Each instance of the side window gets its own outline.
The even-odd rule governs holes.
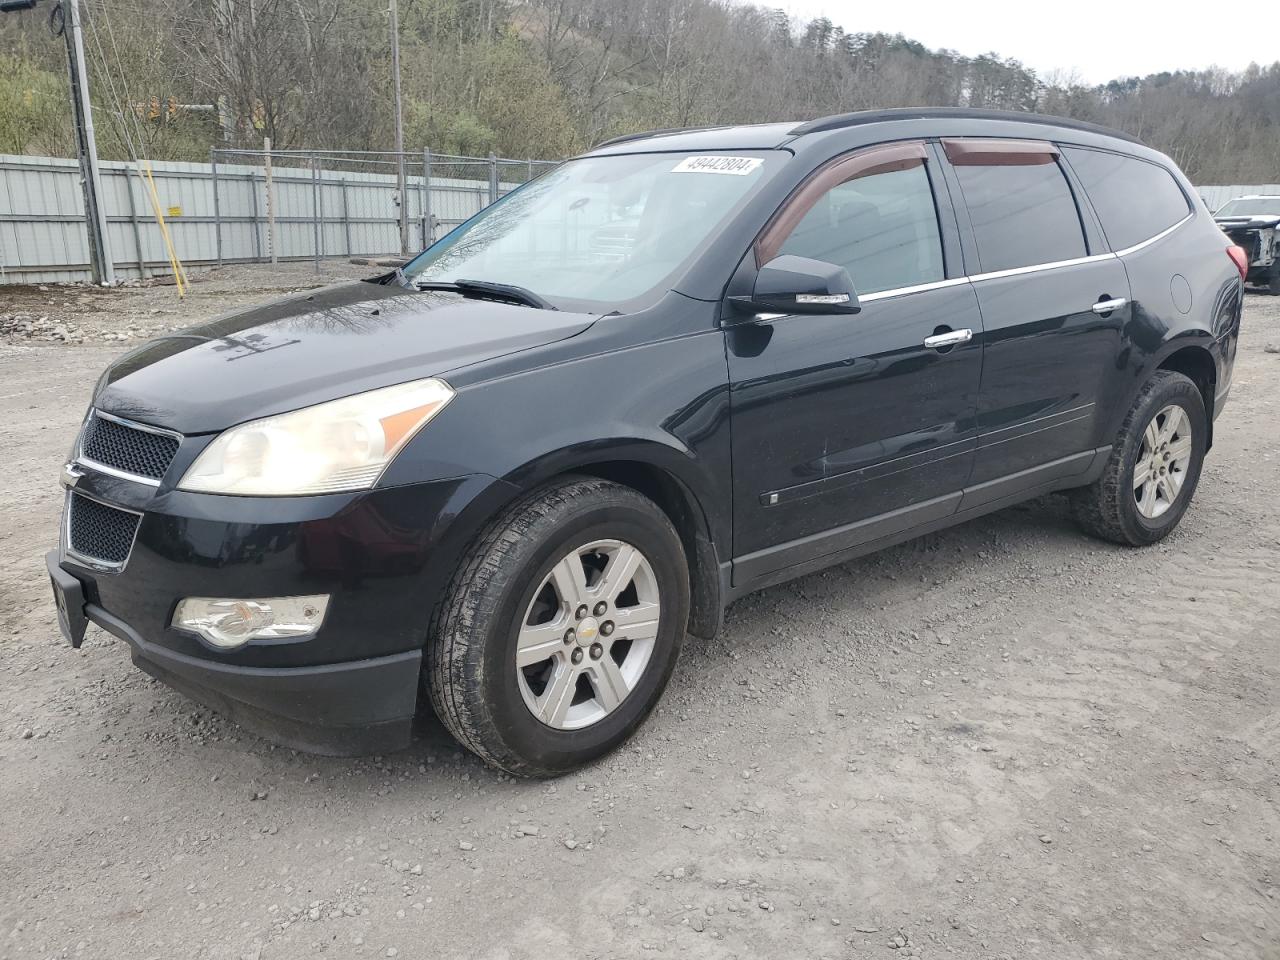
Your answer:
[[[977,243],[982,273],[992,272],[1087,256],[1083,230],[1075,202],[1063,172],[1050,155],[1045,154],[1049,162],[1003,165],[956,165],[955,170],[960,181]]]
[[[943,256],[936,209],[926,167],[919,161],[908,169],[871,173],[836,185],[819,198],[779,248],[779,253],[806,257],[845,266],[859,295],[944,280]]]
[[[1091,200],[1112,249],[1124,249],[1151,238],[1185,218],[1191,211],[1187,198],[1170,173],[1158,165],[1142,160],[1113,153],[1081,148],[1064,148],[1063,152]]]

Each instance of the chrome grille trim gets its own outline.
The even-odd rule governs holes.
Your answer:
[[[75,461],[92,469],[109,475],[154,487],[158,487],[176,455],[184,438],[182,434],[106,413],[95,408],[90,410],[76,443]],[[159,476],[151,476],[135,472],[112,465],[90,456],[85,451],[85,442],[93,419],[105,421],[125,429],[170,439],[174,442],[174,449],[169,455]]]

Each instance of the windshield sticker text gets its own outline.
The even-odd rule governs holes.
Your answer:
[[[683,173],[706,173],[744,176],[752,173],[763,163],[762,159],[756,158],[714,155],[710,156],[696,156],[686,158],[674,167],[672,172]]]

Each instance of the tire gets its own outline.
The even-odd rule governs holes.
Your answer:
[[[661,508],[631,488],[594,478],[572,476],[532,492],[495,518],[469,548],[431,623],[423,678],[436,713],[457,740],[493,766],[519,776],[552,777],[571,771],[611,751],[631,735],[659,700],[676,663],[689,618],[690,592],[687,560],[678,534]],[[631,569],[635,565],[634,578],[614,585],[610,571]],[[547,656],[531,665],[517,667],[517,651],[523,658]],[[594,611],[608,608],[597,621]]]
[[[1195,492],[1207,447],[1208,421],[1202,394],[1194,382],[1180,373],[1159,369],[1144,385],[1126,416],[1113,443],[1110,456],[1099,479],[1091,485],[1072,492],[1073,511],[1079,523],[1093,535],[1122,545],[1141,546],[1157,543],[1177,526]],[[1162,429],[1171,425],[1184,428],[1161,446],[1156,442],[1157,458],[1149,459],[1146,454],[1154,436],[1159,442]],[[1178,486],[1169,498],[1175,478]]]
[[[1277,259],[1270,269],[1268,280],[1268,287],[1269,293],[1273,296],[1280,296],[1280,259]]]

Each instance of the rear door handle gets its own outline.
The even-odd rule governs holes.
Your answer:
[[[1128,302],[1126,298],[1114,298],[1099,301],[1092,306],[1092,311],[1100,315],[1112,312],[1125,306]]]
[[[938,349],[950,347],[969,342],[973,335],[972,330],[966,328],[935,334],[924,339],[923,346],[930,349]]]

